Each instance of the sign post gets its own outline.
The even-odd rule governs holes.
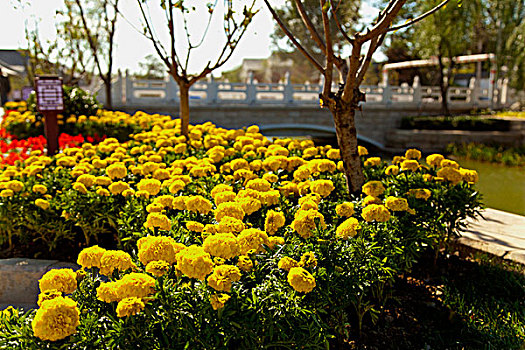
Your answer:
[[[64,111],[63,95],[62,82],[62,78],[55,76],[39,76],[35,78],[36,92],[37,108],[44,116],[45,134],[47,141],[47,154],[52,155],[56,153],[58,149],[58,114]]]

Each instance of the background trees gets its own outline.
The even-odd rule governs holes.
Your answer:
[[[205,4],[201,1],[181,0],[161,0],[160,5],[165,15],[166,22],[163,24],[167,27],[169,40],[165,46],[158,35],[158,30],[150,19],[147,0],[137,0],[144,24],[144,34],[151,41],[158,56],[166,67],[169,74],[173,77],[179,88],[179,109],[181,121],[181,131],[183,135],[188,135],[189,117],[189,90],[191,86],[224,64],[230,58],[257,11],[254,10],[254,0],[247,6],[235,6],[233,1],[225,1],[223,6],[217,6],[217,2]],[[216,58],[210,59],[203,68],[195,73],[189,72],[189,65],[192,55],[204,42],[209,30],[221,30],[217,28],[210,28],[215,12],[220,12],[223,11],[222,21],[225,40]],[[182,24],[182,35],[179,31]]]
[[[342,11],[339,2],[332,0],[320,0],[318,6],[321,17],[320,23],[315,23],[313,15],[307,13],[304,3],[300,0],[293,1],[304,26],[321,54],[322,61],[315,57],[311,49],[303,45],[296,33],[284,23],[268,0],[264,0],[267,7],[283,32],[293,44],[304,56],[324,77],[324,83],[323,90],[320,96],[322,106],[328,108],[333,116],[338,142],[347,182],[347,187],[351,193],[360,192],[364,177],[358,152],[357,137],[355,123],[355,111],[359,109],[359,103],[366,100],[365,94],[358,89],[364,78],[374,53],[383,42],[388,32],[398,30],[411,25],[427,17],[446,5],[449,0],[444,1],[418,17],[407,21],[403,24],[393,25],[401,10],[405,4],[407,0],[392,0],[387,3],[372,24],[355,33],[344,27],[344,23],[340,18]],[[351,49],[350,57],[346,60],[335,50],[334,39],[336,33],[342,36]],[[333,83],[340,83],[337,91],[332,90]],[[339,72],[339,79],[334,80],[335,71]],[[331,26],[332,20],[335,24],[337,29],[333,30]]]

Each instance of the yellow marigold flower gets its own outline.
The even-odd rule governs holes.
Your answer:
[[[349,218],[337,227],[336,232],[336,237],[347,240],[350,237],[354,237],[357,233],[357,232],[361,227],[357,219],[353,218]]]
[[[103,255],[106,251],[106,249],[102,248],[97,245],[91,247],[83,249],[79,254],[77,259],[77,263],[84,268],[101,267],[101,259]]]
[[[290,182],[284,182],[282,186],[278,188],[282,196],[287,197],[294,196],[299,194],[299,190],[297,184]]]
[[[149,213],[161,213],[164,208],[160,203],[152,203],[146,206],[146,211]]]
[[[330,180],[315,180],[310,183],[310,190],[314,193],[318,194],[323,197],[327,197],[335,188],[332,181]]]
[[[440,169],[437,173],[437,177],[440,177],[450,182],[454,185],[458,184],[463,178],[461,172],[458,170],[452,167],[445,167]]]
[[[48,209],[50,205],[49,201],[39,198],[35,200],[35,205],[39,207],[44,210],[46,210]]]
[[[176,262],[176,254],[180,251],[186,248],[182,243],[177,243],[173,238],[164,236],[148,236],[140,238],[137,243],[139,260],[143,265],[147,265],[149,262],[154,261],[162,260],[172,264]]]
[[[204,240],[203,245],[204,251],[214,256],[220,257],[224,259],[230,259],[238,255],[239,255],[239,248],[238,239],[231,233],[217,233],[217,234],[209,236]]]
[[[51,300],[44,301],[38,310],[32,322],[32,327],[35,337],[44,340],[55,341],[63,339],[76,332],[76,329],[79,324],[80,313],[77,307],[77,303],[70,298],[58,297]]]
[[[459,164],[455,161],[447,159],[443,159],[440,163],[440,165],[442,168],[449,167],[455,169],[459,169]]]
[[[242,255],[238,257],[237,267],[238,266],[240,270],[247,272],[251,271],[253,268],[253,263],[249,256],[243,255]]]
[[[440,154],[432,154],[426,157],[426,163],[431,166],[436,167],[440,166],[441,162],[444,158],[444,156]]]
[[[279,181],[279,177],[275,174],[269,173],[265,173],[262,178],[270,183],[274,183],[278,181]]]
[[[118,282],[104,282],[99,285],[96,290],[97,295],[97,299],[98,299],[104,302],[109,303],[120,300],[118,293],[118,286],[119,286]]]
[[[106,173],[112,180],[115,179],[120,179],[124,178],[127,174],[127,169],[125,165],[121,163],[116,163],[109,165],[106,169]]]
[[[174,180],[170,185],[168,189],[170,193],[176,194],[177,193],[183,189],[186,185],[184,181],[180,180]]]
[[[367,159],[366,159],[364,163],[364,166],[379,166],[381,163],[381,158],[379,157],[371,157]]]
[[[318,150],[317,147],[310,147],[303,150],[302,156],[304,159],[308,159],[313,157],[317,155],[318,154]]]
[[[240,270],[237,266],[229,265],[220,265],[215,267],[212,274],[208,276],[207,281],[209,286],[218,291],[230,292],[231,290],[232,282],[236,282],[240,280],[241,276]]]
[[[236,194],[233,192],[220,192],[222,193],[217,193],[214,198],[215,202],[217,206],[223,203],[230,202],[234,202],[236,197]]]
[[[78,182],[74,182],[72,188],[75,190],[81,193],[85,194],[87,193],[87,189],[84,184]]]
[[[99,188],[96,190],[96,194],[100,196],[110,196],[110,192],[107,189],[103,188]]]
[[[125,298],[132,297],[143,298],[149,296],[155,292],[154,288],[155,286],[155,279],[147,274],[141,273],[130,273],[123,276],[121,280],[116,281],[116,287],[118,300],[121,300]]]
[[[298,292],[308,293],[312,291],[315,286],[316,286],[315,279],[308,271],[301,267],[293,267],[289,270],[287,279],[290,285]]]
[[[62,292],[61,292],[57,290],[54,289],[43,292],[41,292],[38,296],[37,306],[41,307],[43,302],[47,300],[51,300],[56,298],[58,297],[62,297]]]
[[[318,210],[318,203],[311,199],[306,200],[300,202],[300,209],[304,210],[315,209],[313,210]]]
[[[326,228],[324,217],[321,213],[314,209],[307,210],[300,210],[296,213],[293,221],[290,227],[305,239],[313,236],[313,232],[316,228],[316,219],[320,220],[319,221],[320,228]]]
[[[463,181],[469,182],[470,183],[474,183],[478,182],[479,178],[479,176],[476,170],[472,170],[461,168],[459,170],[462,176]]]
[[[42,293],[49,290],[56,290],[62,292],[66,294],[70,294],[74,292],[77,288],[76,273],[71,269],[68,268],[64,269],[53,269],[44,274],[39,281],[39,286]]]
[[[275,205],[279,204],[280,194],[281,193],[277,190],[272,190],[265,192],[261,192],[260,195],[259,199],[262,205],[269,206]],[[255,209],[257,210],[251,211],[253,212],[258,210],[259,208]],[[251,213],[246,212],[249,214]]]
[[[213,268],[213,262],[209,253],[206,252],[203,247],[192,245],[179,252],[177,255],[177,267],[182,273],[191,278],[195,278],[203,281],[205,277],[212,272]]]
[[[124,197],[133,196],[135,193],[136,192],[132,189],[129,189],[125,190],[120,194]]]
[[[317,258],[316,258],[314,253],[312,252],[305,252],[301,257],[299,264],[300,267],[312,268],[317,266]]]
[[[268,245],[270,249],[274,249],[277,245],[284,245],[284,241],[285,242],[283,237],[273,236],[268,238],[270,239],[269,240]]]
[[[370,204],[363,209],[361,216],[368,222],[374,221],[374,220],[378,222],[385,222],[389,220],[390,218],[390,213],[387,208],[383,205],[375,204]]]
[[[153,261],[149,262],[146,266],[146,272],[151,274],[157,277],[160,277],[164,275],[169,271],[170,265],[169,263],[165,261],[160,260],[158,261]]]
[[[117,315],[120,318],[126,317],[137,314],[144,309],[145,305],[143,301],[139,298],[135,297],[131,297],[120,300],[118,304],[116,309]]]
[[[207,199],[199,195],[195,196],[192,196],[188,198],[185,202],[186,209],[193,212],[197,212],[203,214],[208,214],[212,209],[212,203]]]
[[[43,194],[45,194],[47,191],[47,187],[43,185],[37,184],[36,184],[32,187],[32,191],[36,193]]]
[[[111,184],[112,182],[110,178],[106,176],[97,176],[95,179],[95,184],[99,186],[107,186]]]
[[[336,206],[336,214],[342,217],[349,217],[353,215],[355,211],[354,210],[354,204],[350,202],[344,202],[337,205]]]
[[[303,181],[309,178],[311,174],[311,170],[306,163],[305,165],[301,165],[298,169],[294,171],[293,176],[294,180],[299,181]]]
[[[117,195],[120,194],[126,190],[127,190],[130,188],[128,184],[127,183],[122,181],[118,181],[118,182],[111,183],[108,188],[109,188],[109,190],[113,195]]]
[[[96,177],[93,175],[87,174],[83,174],[79,176],[76,181],[83,184],[88,188],[88,187],[92,187],[95,183]]]
[[[221,219],[221,220],[219,224],[214,226],[215,233],[232,233],[237,234],[241,232],[241,231],[245,229],[245,226],[242,220],[227,216],[226,216]]]
[[[152,212],[148,214],[147,219],[145,224],[144,222],[144,226],[153,230],[156,227],[160,229],[161,230],[169,231],[171,228],[171,224],[170,220],[166,215],[156,212]]]
[[[115,269],[119,271],[124,271],[131,268],[134,268],[135,266],[129,254],[125,252],[117,250],[108,250],[103,253],[101,258],[100,265],[100,273],[106,276],[110,276]]]
[[[230,296],[226,294],[222,293],[220,294],[215,294],[210,297],[210,305],[211,303],[213,309],[216,310],[220,309],[224,307],[226,302],[230,299]]]
[[[381,198],[376,197],[372,196],[366,196],[363,200],[363,206],[367,206],[371,204],[382,204],[382,202]]]
[[[321,173],[326,172],[334,172],[336,169],[336,165],[333,161],[326,159],[314,159],[309,162],[308,165],[310,168],[312,173],[316,173],[317,172]]]
[[[431,195],[431,191],[427,189],[413,189],[409,190],[409,195],[414,196],[418,199],[424,199],[426,202]]]
[[[385,188],[381,182],[379,181],[369,181],[362,186],[362,190],[365,194],[370,196],[377,197],[381,195],[385,192]]]
[[[197,232],[199,233],[203,231],[204,227],[205,226],[201,223],[194,221],[189,221],[187,222],[186,223],[186,228],[190,231]]]
[[[253,249],[258,252],[262,250],[262,244],[268,245],[268,237],[266,232],[253,228],[249,228],[251,229],[246,229],[241,232],[237,238],[239,247],[240,253],[244,255],[249,251]]]
[[[408,149],[405,153],[405,158],[409,160],[414,159],[418,160],[421,159],[421,153],[419,150],[415,149]]]
[[[278,264],[278,268],[282,269],[286,271],[290,271],[291,268],[295,267],[299,267],[299,262],[289,257],[283,257],[279,260]]]
[[[0,197],[11,197],[15,194],[14,193],[12,190],[8,189],[3,189],[0,193]]]
[[[385,203],[386,207],[391,210],[394,211],[407,211],[409,208],[407,200],[403,198],[393,197],[394,196],[390,196],[386,198]]]
[[[265,192],[270,190],[271,188],[271,183],[264,179],[253,179],[248,181],[245,187],[248,189],[252,189],[261,192]]]
[[[22,182],[18,180],[10,180],[12,181],[8,181],[6,185],[6,188],[11,190],[14,192],[19,192],[24,189],[25,186],[24,186],[23,182]]]
[[[358,147],[358,155],[361,156],[365,156],[369,154],[367,149],[365,147],[359,146]]]
[[[154,196],[158,194],[160,191],[161,187],[161,183],[159,180],[155,179],[143,179],[138,183],[137,188],[141,191],[147,191],[150,195]]]
[[[326,155],[329,159],[336,160],[340,159],[340,150],[338,149],[330,149],[326,154]]]
[[[396,165],[389,165],[385,170],[385,174],[388,175],[398,175],[400,170],[398,166]]]
[[[283,213],[277,211],[271,210],[270,209],[267,213],[265,221],[265,230],[268,234],[272,235],[276,233],[277,232],[279,228],[283,227],[285,224],[285,217]]]
[[[227,203],[222,203],[218,205],[216,210],[214,211],[215,217],[215,218],[219,223],[223,217],[227,216],[235,218],[241,221],[244,217],[245,213],[242,207],[239,203],[231,202],[225,202]]]
[[[417,160],[405,160],[401,162],[401,166],[400,167],[401,171],[415,171],[419,168],[419,164]]]
[[[211,195],[215,200],[216,195],[223,192],[233,192],[233,187],[230,186],[225,184],[217,184],[211,191]]]

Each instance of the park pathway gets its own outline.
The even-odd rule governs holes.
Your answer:
[[[515,262],[525,265],[525,216],[510,213],[494,209],[487,208],[482,213],[482,217],[467,220],[468,226],[461,234],[463,236],[457,239],[457,243],[481,251]]]

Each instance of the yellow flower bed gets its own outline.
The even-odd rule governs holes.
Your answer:
[[[425,248],[452,234],[459,220],[475,214],[479,203],[472,185],[477,179],[475,172],[457,168],[455,163],[437,155],[427,157],[427,165],[419,161],[422,153],[411,149],[390,166],[377,157],[369,157],[366,148],[359,149],[367,180],[360,194],[350,196],[346,191],[339,151],[330,146],[317,146],[310,140],[279,139],[272,141],[260,134],[257,126],[234,130],[220,128],[209,122],[191,127],[189,138],[180,135],[180,120],[140,113],[134,117],[104,111],[98,118],[132,120],[152,126],[150,130],[134,134],[129,142],[109,138],[97,145],[86,143],[80,148],[70,148],[53,157],[32,156],[23,164],[9,167],[0,172],[0,232],[4,244],[23,239],[38,238],[48,243],[51,249],[58,249],[64,240],[73,240],[84,246],[77,259],[83,270],[76,274],[69,270],[52,270],[40,282],[43,300],[32,322],[31,342],[63,340],[72,344],[101,338],[116,348],[139,344],[138,333],[157,348],[189,345],[200,348],[237,346],[247,348],[279,341],[292,347],[307,338],[310,345],[325,344],[340,328],[333,326],[332,311],[347,313],[365,306],[355,296],[373,299],[374,291],[387,286],[395,274],[406,271]],[[119,249],[101,248],[108,235]],[[226,335],[219,342],[214,335],[218,333]],[[166,339],[151,334],[171,334]],[[63,325],[62,331],[51,334],[59,325]]]

